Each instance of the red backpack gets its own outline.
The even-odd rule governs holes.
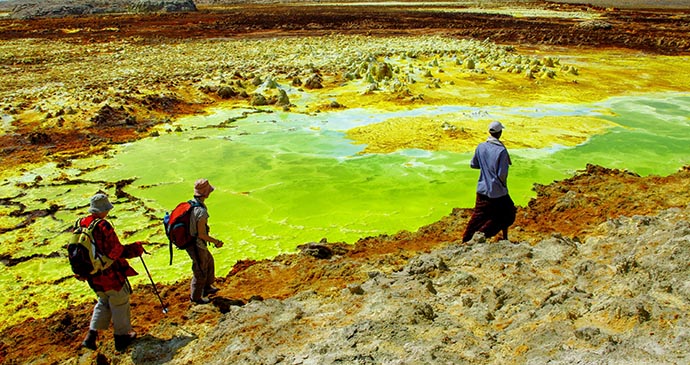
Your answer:
[[[190,234],[190,222],[193,208],[202,206],[195,200],[190,200],[188,201],[179,203],[175,209],[171,212],[166,214],[163,221],[165,228],[166,235],[169,239],[170,265],[172,265],[173,249],[173,245],[179,249],[185,249],[194,243],[197,237]]]

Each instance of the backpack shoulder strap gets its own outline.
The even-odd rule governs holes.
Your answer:
[[[96,227],[103,219],[99,218],[95,218],[89,225],[87,228],[88,233],[91,239],[94,246],[96,252],[99,256],[103,255],[100,248],[99,248],[93,233]]]
[[[91,231],[91,229],[92,231],[101,220],[102,222],[102,219],[100,218],[96,218],[90,223],[88,227],[82,227],[81,224],[82,218],[77,218],[77,219],[74,224],[74,229],[81,228],[86,228]]]
[[[96,218],[89,224],[88,228],[89,230],[93,230],[96,226],[96,225],[102,221],[102,219],[100,218]]]

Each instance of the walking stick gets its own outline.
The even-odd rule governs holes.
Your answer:
[[[150,273],[145,263],[142,255],[140,258],[149,278],[152,284],[153,290],[160,302],[163,309],[162,310],[163,313],[166,314],[168,313],[168,310],[163,301],[152,278]],[[143,251],[147,254],[149,252]]]

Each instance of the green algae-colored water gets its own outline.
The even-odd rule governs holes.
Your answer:
[[[159,219],[180,201],[191,198],[193,181],[203,176],[217,188],[208,201],[212,235],[227,242],[224,248],[212,249],[216,258],[217,276],[225,276],[238,259],[264,259],[295,250],[297,245],[326,238],[330,242],[342,241],[352,243],[363,237],[408,230],[413,231],[450,213],[453,207],[472,207],[478,172],[468,167],[472,152],[460,153],[407,150],[389,154],[358,154],[365,146],[354,144],[344,136],[347,129],[400,116],[437,114],[441,121],[445,113],[462,111],[501,116],[510,131],[509,115],[546,116],[594,116],[619,125],[577,147],[550,146],[544,149],[514,149],[508,144],[513,160],[509,181],[511,194],[518,205],[525,205],[532,196],[533,183],[545,184],[568,177],[588,163],[634,171],[640,174],[667,175],[690,163],[690,93],[673,93],[614,98],[594,105],[547,105],[518,109],[471,108],[451,106],[392,112],[357,109],[312,115],[248,110],[215,110],[210,115],[189,117],[176,122],[184,132],[161,132],[160,136],[117,147],[107,156],[75,161],[71,168],[59,170],[50,164],[4,181],[0,187],[0,197],[24,204],[28,210],[49,208],[52,203],[62,207],[53,217],[38,217],[29,228],[3,233],[0,253],[17,258],[61,252],[68,235],[64,232],[77,216],[85,214],[88,198],[100,188],[108,192],[116,203],[110,217],[123,242],[146,241],[152,255],[144,257],[155,281],[168,283],[191,276],[190,261],[184,251],[175,251],[174,265],[168,267],[168,253]],[[93,297],[86,284],[71,279],[65,256],[27,260],[0,272],[0,290],[9,294],[0,299],[1,306],[16,309],[16,313],[4,315],[3,321],[15,322],[25,315],[42,316],[71,302]],[[133,179],[123,190],[132,197],[114,198],[115,189],[107,183]],[[13,227],[24,219],[1,214],[0,227]],[[140,261],[131,260],[140,274],[132,283],[149,283]],[[65,179],[80,179],[80,184],[64,184]],[[2,207],[2,214],[16,209],[12,205]]]

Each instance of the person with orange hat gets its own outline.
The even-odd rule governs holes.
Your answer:
[[[463,243],[471,240],[476,232],[483,232],[486,238],[492,237],[502,231],[504,240],[508,240],[508,227],[513,224],[516,214],[516,208],[508,192],[507,180],[509,167],[512,163],[506,148],[500,140],[504,127],[499,121],[492,121],[489,125],[489,136],[487,140],[477,146],[475,153],[470,163],[470,167],[481,170],[477,185],[475,207],[463,235]]]
[[[215,266],[214,259],[208,248],[208,244],[211,243],[217,248],[223,247],[224,242],[211,236],[210,237],[208,222],[209,214],[206,206],[205,201],[215,189],[208,180],[203,178],[196,181],[194,187],[194,199],[198,203],[194,206],[190,221],[190,231],[191,235],[196,237],[196,242],[185,249],[192,260],[192,268],[193,276],[190,287],[191,291],[190,299],[193,303],[200,304],[206,304],[210,302],[208,295],[215,294],[219,289],[213,286],[215,279]]]

